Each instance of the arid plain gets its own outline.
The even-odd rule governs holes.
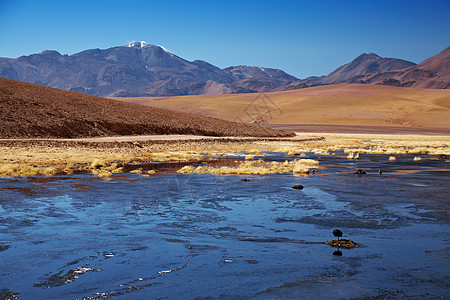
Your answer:
[[[425,133],[432,128],[445,134],[450,132],[450,91],[446,90],[390,87],[377,85],[339,84],[301,89],[297,90],[262,94],[203,95],[199,96],[115,98],[122,101],[186,112],[232,120],[272,125],[281,125],[277,128],[295,129],[295,126],[311,125],[311,129],[301,130],[311,132],[323,125],[364,127],[368,133],[375,131],[373,127],[382,127],[394,134],[405,129],[413,129],[416,134]]]

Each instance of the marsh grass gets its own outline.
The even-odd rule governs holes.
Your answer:
[[[283,173],[288,173],[290,172],[295,173],[308,174],[310,169],[318,167],[319,162],[311,159],[300,159],[291,161],[279,162],[274,161],[268,162],[262,160],[250,161],[244,161],[235,167],[224,166],[220,167],[204,166],[199,166],[195,167],[191,165],[185,166],[176,172],[181,173],[204,173],[220,175],[259,175]]]
[[[311,141],[276,141],[264,140],[252,142],[180,142],[161,144],[150,144],[140,143],[143,148],[137,147],[131,148],[120,145],[112,147],[56,146],[51,147],[43,145],[17,146],[0,146],[0,177],[21,177],[41,175],[46,176],[57,174],[70,174],[82,172],[89,172],[104,179],[114,174],[124,172],[124,165],[133,162],[140,163],[153,162],[182,162],[193,163],[201,161],[207,163],[200,168],[188,167],[180,169],[180,173],[201,172],[217,174],[267,174],[291,172],[295,174],[307,174],[312,166],[306,164],[307,159],[297,159],[287,163],[263,161],[254,158],[258,155],[268,157],[266,152],[280,152],[303,158],[310,156],[312,152],[316,155],[341,155],[338,151],[343,151],[346,157],[355,159],[361,154],[381,154],[395,157],[404,154],[414,154],[417,158],[420,154],[450,156],[450,137],[442,136],[365,135],[345,134],[320,134],[326,139]],[[235,155],[243,158],[238,167],[225,167],[219,168],[208,166],[208,161],[224,158],[228,155]],[[301,134],[309,138],[317,137],[318,134]],[[152,174],[143,172],[140,176]],[[317,163],[312,165],[317,168]],[[247,154],[249,159],[245,160]]]

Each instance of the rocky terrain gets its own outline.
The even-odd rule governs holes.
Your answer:
[[[251,125],[232,122],[214,118],[194,115],[186,113],[170,111],[169,110],[126,103],[114,100],[102,98],[80,93],[56,89],[8,79],[0,78],[0,138],[65,138],[128,135],[175,134],[184,134],[218,136],[271,136],[278,137],[295,135],[291,133]]]

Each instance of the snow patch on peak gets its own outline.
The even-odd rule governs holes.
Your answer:
[[[171,52],[167,50],[164,46],[158,45],[157,46],[159,47],[163,50],[168,53],[169,53]]]
[[[164,46],[158,45],[155,46],[147,43],[148,42],[142,41],[133,41],[126,45],[126,47],[142,48],[147,47],[158,47],[162,49],[164,51],[172,55],[172,53],[167,49]]]
[[[167,49],[163,46],[159,45],[156,46],[159,47],[168,54],[172,57],[174,57],[174,54],[173,54]]]
[[[148,44],[144,41],[136,42],[138,41],[132,41],[134,42],[130,42],[126,47],[137,47],[142,48],[150,45]]]

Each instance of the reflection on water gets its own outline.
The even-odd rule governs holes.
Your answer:
[[[339,250],[333,251],[333,255],[338,256],[342,256],[342,250],[341,252],[339,248],[336,248]]]
[[[450,189],[445,161],[423,156],[419,166],[399,156],[394,163],[378,156],[363,155],[358,161],[348,161],[343,153],[333,156],[323,156],[315,173],[305,177],[298,177],[286,174],[245,176],[198,174],[177,174],[170,164],[160,164],[159,176],[143,177],[128,173],[114,175],[108,182],[87,174],[0,180],[0,295],[17,295],[24,299],[102,299],[106,298],[125,299],[218,297],[231,298],[322,298],[407,297],[420,298],[448,296],[450,278],[448,272],[450,252],[448,246]],[[336,227],[343,230],[344,236],[364,245],[350,250],[332,248],[322,243],[333,238],[332,231]],[[293,158],[270,152],[264,159],[283,160]],[[365,170],[367,175],[352,174],[357,169]],[[296,183],[305,186],[302,190],[291,189]]]

